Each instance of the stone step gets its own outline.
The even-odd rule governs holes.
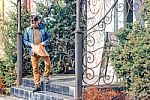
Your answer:
[[[0,96],[0,100],[24,100],[22,98],[18,98],[14,96],[4,95],[5,96]]]
[[[65,95],[74,97],[75,95],[75,77],[73,76],[52,76],[50,77],[50,81],[47,85],[46,83],[42,78],[41,76],[41,86],[43,91],[45,91],[57,93]],[[29,87],[34,88],[34,82],[33,78],[23,78],[23,86],[25,87]]]
[[[74,97],[62,95],[63,94],[59,94],[51,92],[44,91],[34,92],[33,94],[33,88],[21,86],[17,87],[11,87],[11,95],[14,96],[21,98],[24,100],[75,100]]]

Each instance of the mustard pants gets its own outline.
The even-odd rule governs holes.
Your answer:
[[[31,55],[31,59],[33,70],[34,82],[36,86],[39,86],[40,84],[40,78],[39,65],[39,58],[41,58],[44,62],[45,66],[44,71],[44,75],[42,76],[47,77],[48,77],[50,73],[50,69],[51,65],[50,61],[50,57],[48,56],[41,57],[35,54],[32,56]]]

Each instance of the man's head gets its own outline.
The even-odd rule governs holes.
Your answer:
[[[34,28],[38,28],[38,17],[37,16],[33,16],[31,20],[32,22],[32,27]]]

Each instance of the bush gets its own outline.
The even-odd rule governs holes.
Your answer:
[[[138,23],[138,22],[132,25],[130,23],[127,28],[123,28],[119,30],[116,34],[117,37],[119,41],[118,44],[113,50],[111,54],[112,65],[113,65],[116,72],[117,72],[118,78],[120,78],[121,79],[123,83],[125,83],[128,89],[129,94],[136,97],[138,99],[140,99],[149,95],[150,91],[150,85],[149,87],[150,81],[150,38],[150,28],[149,30],[150,22],[150,11],[149,13],[150,2],[149,0],[145,0],[144,2],[144,6],[141,14],[141,18],[143,21],[148,23],[147,28],[145,28],[145,24]]]
[[[112,87],[108,88],[110,87],[106,88],[101,88],[94,85],[94,86],[86,88],[83,93],[83,96],[84,100],[126,100],[125,97],[125,93],[121,91],[117,91],[110,88]]]
[[[17,55],[16,51],[17,49],[16,43],[17,41],[17,28],[18,30],[17,25],[17,4],[13,3],[14,5],[13,10],[8,12],[8,14],[9,20],[6,20],[5,25],[5,31],[3,33],[3,37],[6,37],[3,40],[4,45],[3,50],[5,53],[3,59],[0,60],[0,76],[4,79],[6,88],[11,88],[9,87],[13,85],[14,83],[15,85],[16,75],[16,71]],[[22,25],[22,29],[26,28],[25,27],[29,26],[30,22],[29,21],[29,15],[27,15],[26,10],[25,11],[24,6],[22,6],[22,19],[21,21]],[[23,34],[23,29],[22,31]]]
[[[117,46],[114,49],[111,54],[111,58],[112,64],[118,76],[118,78],[122,79],[123,82],[127,85],[128,89],[128,91],[131,95],[141,97],[146,96],[149,94],[150,86],[149,88],[150,80],[150,40],[150,30],[143,27],[139,24],[137,23],[133,25],[131,25],[127,28],[121,29],[116,35],[118,38],[119,42]]]
[[[116,34],[116,35],[118,39],[118,45],[115,47],[113,49],[111,53],[111,60],[115,70],[117,72],[118,78],[120,78],[123,83],[125,83],[128,89],[129,94],[136,97],[136,99],[140,99],[149,95],[150,93],[150,85],[149,87],[150,81],[150,38],[150,27],[149,29],[150,23],[150,10],[149,12],[150,5],[150,1],[148,0],[144,0],[144,6],[141,13],[141,17],[142,21],[147,22],[147,27],[145,27],[146,25],[140,22],[136,22],[138,23],[128,25],[128,27],[120,29]]]

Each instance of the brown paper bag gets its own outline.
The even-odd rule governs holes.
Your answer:
[[[49,56],[49,55],[45,49],[45,47],[43,47],[40,43],[39,45],[35,45],[32,47],[32,51],[36,54],[40,56]]]

